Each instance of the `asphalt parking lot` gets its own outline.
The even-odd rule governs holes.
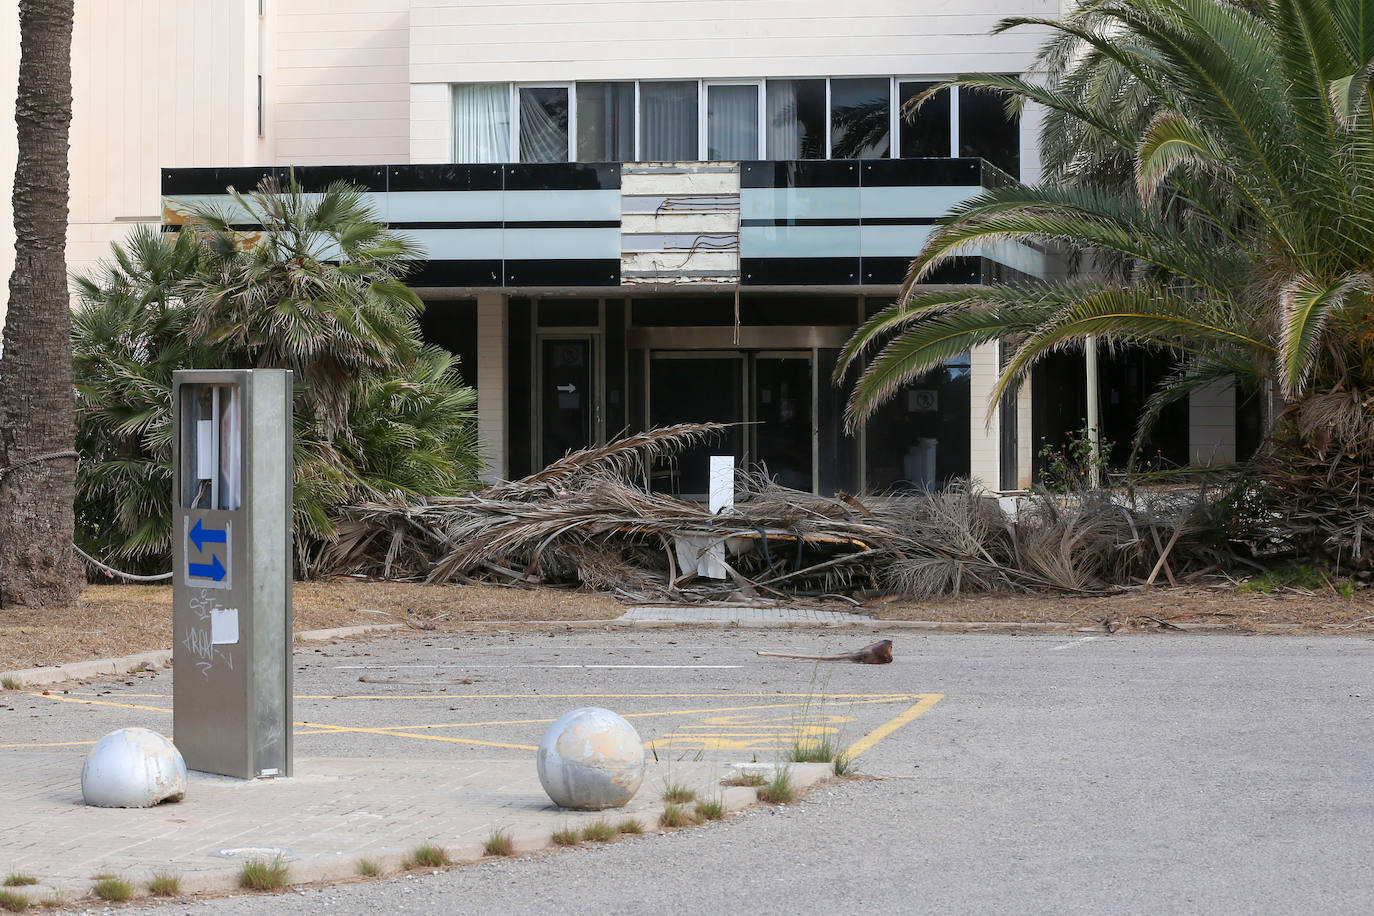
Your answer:
[[[746,888],[753,912],[833,911],[1114,913],[1159,912],[1365,913],[1374,905],[1374,641],[1367,637],[1265,637],[1169,634],[1110,636],[881,633],[870,630],[669,629],[469,635],[427,633],[297,650],[297,755],[460,760],[466,754],[528,762],[548,720],[577,705],[602,704],[627,715],[658,754],[696,760],[773,760],[801,724],[859,749],[858,770],[880,779],[823,789],[798,807],[746,814],[730,824],[587,851],[460,869],[430,878],[308,890],[283,897],[197,902],[194,912],[507,912],[718,912]],[[68,749],[75,766],[91,740],[120,725],[170,728],[169,672],[41,694],[0,696],[0,764],[21,766],[29,748]],[[895,663],[874,667],[759,658],[755,649],[823,653],[854,649],[885,634],[895,639]],[[550,887],[576,888],[573,896],[550,898]]]

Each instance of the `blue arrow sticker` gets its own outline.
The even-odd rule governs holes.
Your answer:
[[[188,576],[196,578],[206,578],[218,582],[224,579],[226,570],[217,556],[212,556],[211,562],[207,564],[188,563],[187,568]]]
[[[220,529],[204,529],[201,519],[197,519],[188,536],[199,552],[203,552],[205,543],[227,543],[227,531]]]

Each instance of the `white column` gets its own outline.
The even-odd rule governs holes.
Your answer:
[[[998,346],[995,342],[973,348],[970,353],[970,477],[986,488],[994,490],[1000,488],[1000,460],[999,455],[1000,409],[991,398],[999,373]]]
[[[410,140],[409,161],[413,164],[450,162],[453,147],[452,134],[452,107],[449,85],[441,83],[411,83],[410,88]]]
[[[498,294],[479,294],[477,302],[478,320],[478,363],[476,372],[478,395],[478,435],[486,460],[486,468],[483,476],[485,480],[505,479],[508,472],[508,397],[507,374],[508,319],[506,295]]]
[[[1189,459],[1192,466],[1204,466],[1233,463],[1236,455],[1235,398],[1237,392],[1232,382],[1216,383],[1191,393],[1189,397]]]
[[[1016,404],[1017,414],[1017,472],[1016,486],[1021,489],[1029,489],[1033,484],[1032,468],[1034,456],[1032,398],[1031,382],[1029,376],[1018,391]]]

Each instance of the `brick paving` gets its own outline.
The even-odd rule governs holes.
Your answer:
[[[605,817],[613,822],[634,816],[652,831],[663,807],[658,795],[666,781],[687,784],[706,798],[722,794],[728,807],[738,809],[756,801],[752,788],[721,789],[719,782],[731,769],[718,763],[652,762],[641,789],[627,807],[603,812],[569,812],[552,806],[539,783],[533,756],[460,761],[339,758],[299,758],[293,778],[243,781],[193,773],[185,800],[146,809],[91,809],[82,804],[79,778],[85,749],[6,751],[0,788],[0,872],[33,875],[41,884],[17,889],[33,900],[75,900],[89,893],[93,874],[111,873],[131,880],[140,888],[155,871],[177,874],[186,893],[234,888],[238,870],[247,858],[271,858],[279,852],[290,867],[293,882],[354,876],[359,858],[370,858],[392,872],[406,852],[425,842],[444,846],[458,862],[480,858],[482,844],[495,828],[508,831],[520,852],[546,847],[552,831]],[[805,786],[825,776],[826,766],[794,764],[794,781]]]
[[[633,623],[686,623],[737,624],[741,626],[778,626],[792,624],[830,625],[839,626],[871,624],[877,622],[874,617],[840,611],[825,611],[821,610],[736,607],[651,606],[631,608],[618,620]]]

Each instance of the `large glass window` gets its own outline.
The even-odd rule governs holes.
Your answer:
[[[1015,178],[1019,178],[1020,127],[1019,116],[1008,116],[1006,109],[1006,99],[1001,93],[973,91],[961,88],[959,98],[959,140],[961,156],[984,158]]]
[[[699,158],[698,131],[698,83],[685,81],[667,82],[640,82],[639,87],[640,109],[640,138],[639,159],[643,161],[693,161]]]
[[[872,492],[906,489],[935,490],[948,484],[952,479],[969,476],[971,455],[969,420],[972,401],[969,362],[965,356],[950,360],[942,367],[927,373],[902,389],[876,412],[866,427],[867,489]]]
[[[634,109],[635,87],[634,82],[587,82],[576,84],[577,110],[577,160],[585,162],[628,162],[634,160]]]
[[[768,80],[766,84],[766,114],[767,118],[766,157],[771,160],[821,159],[826,156],[825,141],[827,128],[825,79],[806,79],[802,80]]]
[[[757,85],[707,85],[707,159],[712,161],[733,160],[755,160],[758,156],[759,107]]]
[[[520,87],[519,92],[520,162],[567,162],[569,158],[569,95],[567,87]]]
[[[510,89],[507,83],[485,84],[471,83],[453,85],[454,161],[461,163],[487,163],[506,162],[510,160]]]
[[[899,134],[900,138],[899,155],[903,158],[932,157],[948,157],[950,153],[950,90],[946,89],[929,98],[913,113],[908,113],[908,106],[913,100],[936,84],[929,82],[904,82],[900,84]]]
[[[831,157],[838,159],[882,158],[888,156],[890,147],[890,81],[885,78],[865,78],[861,79],[834,79],[830,80],[831,116]]]

